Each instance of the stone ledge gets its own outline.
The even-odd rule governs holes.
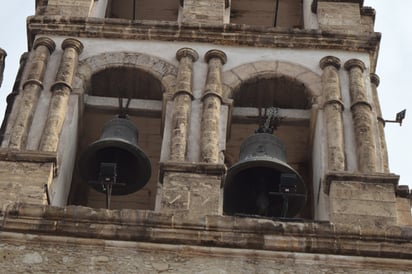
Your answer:
[[[166,172],[187,173],[204,174],[218,176],[224,176],[226,173],[226,166],[223,164],[214,164],[198,162],[180,162],[168,161],[166,162],[161,162],[159,165],[159,181],[163,183],[164,173]]]
[[[363,7],[364,1],[365,0],[313,0],[311,7],[313,13],[317,13],[317,8],[318,2],[329,2],[346,3],[358,3],[361,9]]]
[[[397,185],[399,180],[399,175],[385,173],[363,174],[365,173],[342,172],[338,173],[332,173],[326,174],[325,179],[325,184],[324,193],[329,194],[331,182],[334,181],[353,181],[367,183],[376,183],[389,184],[393,185],[395,191]]]
[[[281,47],[296,48],[337,49],[371,53],[373,55],[378,50],[381,37],[380,33],[362,34],[357,35],[316,30],[295,29],[229,24],[216,26],[187,24],[180,25],[176,22],[133,20],[106,18],[95,18],[52,16],[33,16],[28,18],[29,44],[33,44],[33,38],[37,35],[44,35],[101,38],[145,40],[205,42],[223,45],[244,45],[248,46],[277,48]]]
[[[412,259],[412,227],[392,226],[377,228],[343,225],[337,225],[326,222],[288,222],[284,221],[227,216],[206,216],[197,220],[189,220],[185,218],[156,212],[139,210],[117,210],[93,209],[85,207],[73,206],[62,208],[38,205],[22,204],[14,204],[7,207],[4,211],[0,211],[0,231],[9,232],[39,234],[46,234],[52,236],[65,236],[81,238],[129,241],[136,241],[154,243],[235,248],[310,253],[323,253],[340,255],[351,254],[363,256]]]
[[[57,162],[57,153],[55,152],[51,152],[24,150],[20,150],[8,149],[1,148],[0,151],[0,159],[1,161],[24,162],[47,163],[51,162],[55,164],[56,166]]]

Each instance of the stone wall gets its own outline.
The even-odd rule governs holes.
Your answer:
[[[187,245],[176,246],[172,245],[131,242],[78,239],[63,237],[25,235],[2,232],[0,236],[0,268],[14,273],[40,273],[52,271],[56,273],[198,273],[206,274],[211,273],[360,273],[404,273],[412,271],[412,264],[411,260],[387,259],[382,259],[348,256],[336,256],[330,255],[261,251],[249,249],[235,249],[207,247],[198,247]]]
[[[68,16],[85,17],[89,16],[90,11],[92,7],[94,0],[49,0],[46,8],[44,14],[47,15],[57,15]]]
[[[219,25],[223,24],[225,5],[225,0],[185,0],[183,6],[182,22],[189,24],[210,24]]]
[[[40,204],[47,204],[47,199],[45,190],[45,186],[49,186],[53,177],[53,163],[40,163],[26,162],[4,161],[0,161],[0,209],[8,204],[16,202],[20,202]]]

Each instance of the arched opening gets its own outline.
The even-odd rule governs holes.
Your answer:
[[[128,118],[138,130],[138,148],[147,156],[151,166],[151,175],[147,184],[135,191],[124,193],[117,191],[120,195],[111,195],[110,209],[154,209],[158,184],[158,166],[161,149],[162,105],[162,97],[165,87],[156,75],[140,68],[124,66],[126,67],[110,67],[93,73],[90,78],[90,87],[85,98],[85,102],[79,134],[77,160],[69,201],[70,204],[82,205],[97,208],[106,208],[106,193],[102,191],[95,191],[101,187],[90,186],[92,182],[87,182],[81,175],[79,163],[84,151],[96,140],[100,140],[103,128],[107,122],[119,115],[121,111],[119,98],[123,98],[121,104],[124,110],[128,98],[131,98],[126,113]],[[128,140],[124,132],[118,131],[118,138]],[[117,167],[118,172],[121,172],[121,168]]]
[[[95,96],[119,98],[118,97],[139,99],[148,100],[162,100],[162,95],[164,91],[162,88],[162,84],[148,72],[144,70],[131,67],[114,67],[100,71],[92,75],[91,80],[91,88],[89,95]]]
[[[305,84],[293,77],[279,73],[258,73],[248,79],[244,79],[232,92],[233,104],[232,121],[231,125],[230,138],[226,144],[225,161],[230,175],[231,167],[235,167],[240,173],[235,173],[237,177],[249,176],[248,181],[243,180],[237,185],[242,188],[245,195],[242,199],[241,192],[236,192],[236,198],[229,198],[234,195],[225,195],[224,212],[229,215],[249,215],[265,217],[281,218],[285,217],[294,218],[312,218],[312,191],[312,157],[310,120],[311,116],[310,110],[312,101],[309,90]],[[282,167],[286,166],[297,172],[298,177],[302,178],[307,194],[306,201],[298,214],[291,216],[283,215],[282,210],[284,206],[282,199],[274,200],[277,204],[270,214],[266,210],[261,211],[256,206],[259,194],[257,189],[259,184],[256,172],[261,167],[256,167],[256,152],[249,154],[250,158],[243,167],[239,168],[239,163],[245,160],[245,158],[239,158],[242,144],[245,148],[245,141],[260,128],[264,127],[270,112],[279,119],[273,134],[279,142],[285,146],[286,159],[282,161],[280,153],[277,158],[272,158],[274,167],[280,162]],[[275,192],[281,187],[278,181],[276,186],[271,186],[270,193]],[[292,208],[297,202],[290,198],[288,206]],[[248,199],[250,207],[255,207],[254,209],[244,207]],[[237,205],[232,205],[237,203],[236,199],[241,199]],[[233,187],[224,190],[233,191]],[[238,213],[234,208],[239,207]],[[269,162],[268,166],[272,166]]]

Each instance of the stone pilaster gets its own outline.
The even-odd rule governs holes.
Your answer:
[[[219,120],[222,101],[222,65],[226,64],[227,58],[224,52],[219,50],[210,50],[205,55],[205,60],[208,64],[208,72],[205,90],[202,98],[203,104],[203,108],[201,128],[202,135],[201,138],[201,161],[209,163],[218,163],[219,157]]]
[[[376,144],[374,136],[374,131],[373,129],[374,125],[372,117],[372,107],[368,100],[366,93],[364,72],[365,66],[363,62],[357,59],[351,59],[345,63],[345,69],[349,71],[351,105],[351,109],[354,125],[355,136],[357,149],[358,168],[360,172],[367,173],[372,173],[377,171],[376,150]]]
[[[382,166],[382,171],[386,173],[390,172],[389,171],[388,156],[387,147],[384,130],[385,123],[383,118],[378,95],[377,88],[379,85],[380,81],[379,76],[373,73],[370,76],[371,82],[373,101],[377,117],[378,124],[379,140],[379,150]]]
[[[328,167],[329,171],[345,171],[345,165],[344,140],[342,113],[344,106],[341,97],[340,83],[338,71],[341,66],[341,62],[338,58],[331,56],[327,56],[320,60],[320,66],[323,70],[322,79],[322,83],[323,95],[325,99],[324,106],[324,110],[326,118],[326,127],[328,151]]]
[[[197,61],[199,56],[195,50],[188,48],[183,48],[177,51],[176,56],[179,62],[179,68],[176,86],[177,84],[176,91],[173,98],[174,102],[174,111],[172,119],[171,146],[171,152],[170,157],[171,161],[184,161],[186,156],[187,142],[189,121],[189,117],[191,109],[191,102],[193,98],[192,89],[192,78],[193,62]]]
[[[83,49],[83,45],[78,39],[69,38],[62,42],[62,48],[64,51],[55,81],[51,88],[52,95],[46,125],[41,139],[40,148],[41,151],[47,151],[52,152],[57,150],[59,138],[61,132],[67,109],[68,102],[72,87],[71,87],[78,63],[78,58]]]
[[[21,149],[24,145],[26,141],[27,135],[37,103],[40,93],[43,88],[42,82],[46,69],[49,56],[54,51],[55,47],[54,41],[46,37],[40,37],[34,43],[32,57],[30,61],[30,66],[28,70],[28,74],[27,79],[24,83],[19,108],[17,111],[17,116],[11,132],[9,148],[14,149]]]
[[[5,59],[7,55],[6,51],[1,48],[0,49],[0,87],[1,87],[3,79],[3,75],[5,66]]]

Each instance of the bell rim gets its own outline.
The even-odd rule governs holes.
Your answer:
[[[132,187],[129,184],[129,188],[134,189],[134,191],[137,191],[144,187],[150,179],[152,174],[152,170],[150,161],[148,157],[139,146],[131,143],[123,139],[119,138],[112,138],[109,140],[105,139],[97,140],[89,145],[81,154],[78,163],[81,178],[85,180],[91,180],[95,179],[90,177],[87,172],[85,163],[90,162],[95,152],[96,152],[100,149],[110,147],[107,145],[111,144],[116,143],[116,148],[121,149],[130,153],[138,159],[139,163],[143,164],[142,169],[147,171],[139,174],[144,174],[140,180],[136,181],[139,182]],[[127,192],[129,193],[115,194],[116,195],[127,195],[133,192]],[[115,141],[121,141],[119,142],[113,142]]]
[[[224,188],[229,187],[232,183],[234,177],[240,172],[247,168],[258,167],[263,167],[272,168],[283,173],[292,173],[296,175],[298,179],[299,186],[303,188],[303,193],[307,194],[306,186],[302,177],[296,170],[286,163],[277,159],[270,157],[260,156],[255,158],[251,157],[245,158],[233,165],[229,168],[226,174],[226,177],[224,181]],[[281,166],[281,169],[277,168]]]

